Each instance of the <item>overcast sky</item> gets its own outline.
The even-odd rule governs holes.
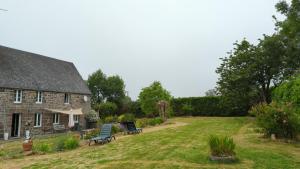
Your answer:
[[[100,68],[105,73],[109,75],[119,74],[124,80],[130,96],[135,100],[141,89],[156,80],[161,81],[163,85],[174,97],[201,96],[209,89],[214,88],[218,77],[215,70],[220,63],[219,58],[225,56],[233,47],[232,43],[245,37],[253,43],[264,34],[270,34],[274,32],[274,22],[271,15],[277,14],[274,6],[278,0],[154,0],[30,0],[24,1],[16,0],[0,0],[0,8],[9,10],[0,12],[0,44],[6,46],[73,62],[85,80],[88,75]]]

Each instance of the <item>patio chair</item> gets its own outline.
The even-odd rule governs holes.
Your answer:
[[[98,136],[90,139],[89,142],[89,146],[90,146],[92,142],[98,143],[102,144],[111,142],[112,138],[115,140],[115,136],[113,135],[112,134],[112,124],[103,124],[103,125]]]
[[[127,122],[123,123],[125,124],[125,133],[130,134],[138,134],[142,132],[142,128],[136,128],[136,126],[134,122]]]

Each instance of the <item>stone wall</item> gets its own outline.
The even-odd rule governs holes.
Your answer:
[[[91,108],[90,99],[90,95],[78,94],[70,94],[70,99],[69,104],[64,104],[64,97],[65,93],[51,92],[43,92],[43,104],[36,103],[36,91],[28,90],[23,90],[22,97],[22,103],[14,103],[15,95],[13,89],[0,89],[0,138],[3,134],[5,125],[8,133],[11,134],[12,116],[13,113],[19,113],[21,116],[21,126],[20,135],[23,136],[25,132],[25,126],[26,122],[31,121],[31,129],[33,134],[44,134],[53,132],[53,112],[44,109],[55,109],[64,110],[77,109],[81,108],[84,114],[89,112]],[[42,113],[42,127],[33,127],[35,113]],[[64,124],[67,128],[69,116],[65,114],[60,114],[60,124]],[[81,115],[79,122],[82,127],[86,126],[84,115]],[[86,103],[84,100],[84,96],[87,96],[88,100]]]

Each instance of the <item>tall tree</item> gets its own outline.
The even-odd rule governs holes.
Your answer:
[[[152,83],[149,87],[143,88],[139,95],[139,101],[141,105],[141,108],[144,113],[149,116],[156,116],[159,114],[158,109],[157,103],[162,100],[166,101],[170,101],[171,97],[170,93],[165,89],[162,86],[160,82],[156,81],[157,82]]]
[[[106,83],[106,76],[100,69],[90,75],[89,76],[87,82],[87,84],[92,94],[91,99],[92,103],[92,107],[93,106],[100,103],[105,99]]]
[[[97,71],[90,75],[87,81],[88,86],[92,93],[92,105],[96,110],[99,105],[100,104],[106,101],[112,102],[118,105],[119,109],[121,106],[121,102],[122,100],[125,96],[125,86],[124,82],[121,77],[117,75],[108,77],[100,70],[97,70]]]

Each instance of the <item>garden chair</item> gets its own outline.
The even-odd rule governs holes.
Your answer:
[[[116,136],[112,135],[112,124],[103,124],[103,125],[98,136],[90,139],[89,142],[89,147],[94,140],[95,144],[98,143],[102,144],[111,142],[111,141],[113,137],[115,141],[115,137]]]
[[[136,126],[134,122],[125,122],[125,129],[126,129],[125,133],[130,134],[138,134],[142,132],[142,128],[136,128]]]

